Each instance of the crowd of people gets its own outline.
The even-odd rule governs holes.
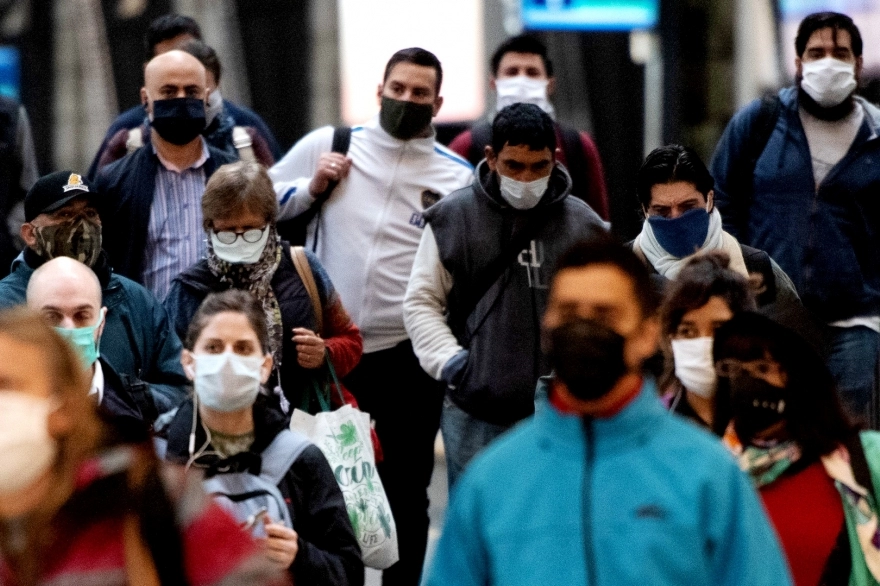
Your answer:
[[[346,403],[370,414],[377,469],[393,517],[398,561],[382,572],[385,586],[521,584],[880,585],[880,534],[876,485],[880,480],[880,436],[874,431],[880,349],[880,178],[880,109],[855,94],[862,71],[862,37],[849,16],[825,11],[805,17],[796,35],[796,84],[749,105],[731,119],[708,168],[693,149],[676,143],[654,149],[637,171],[635,194],[608,194],[597,148],[590,136],[555,120],[551,97],[557,81],[546,48],[532,36],[513,37],[499,47],[489,63],[496,108],[446,147],[437,142],[432,120],[443,106],[441,62],[425,48],[404,48],[390,57],[377,91],[378,115],[358,126],[316,128],[283,154],[260,116],[220,97],[221,63],[192,18],[171,14],[155,20],[148,31],[141,104],[114,121],[88,173],[67,170],[29,179],[29,171],[0,181],[4,192],[20,191],[19,252],[0,288],[0,585],[273,584],[360,586],[366,579],[357,517],[368,505],[344,495],[340,468],[290,421],[296,410],[314,414]],[[437,432],[442,433],[451,498],[436,553],[427,561],[429,496]],[[645,218],[640,234],[623,244],[608,221],[609,200],[637,203]]]

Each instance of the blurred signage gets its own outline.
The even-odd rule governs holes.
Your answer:
[[[20,53],[18,48],[10,46],[0,46],[0,95],[20,100]]]
[[[522,17],[525,28],[533,30],[613,30],[620,31],[649,28],[656,24],[658,16],[658,0],[522,0]]]
[[[363,123],[378,112],[379,100],[377,95],[387,61],[397,50],[417,46],[433,52],[442,63],[443,77],[441,91],[444,101],[435,122],[456,122],[476,119],[484,112],[486,79],[483,43],[483,0],[338,0],[341,74],[341,107],[343,120],[350,125]]]

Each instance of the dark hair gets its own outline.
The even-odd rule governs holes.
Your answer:
[[[439,96],[443,76],[441,63],[435,55],[429,51],[416,47],[398,50],[389,60],[384,71],[383,82],[387,80],[394,66],[400,63],[410,63],[421,66],[434,68],[436,73],[436,79],[435,92]]]
[[[823,359],[803,338],[765,316],[751,312],[742,312],[716,331],[713,352],[715,363],[727,357],[745,361],[761,359],[768,355],[780,365],[787,378],[787,388],[792,390],[787,394],[785,415],[788,432],[807,457],[813,458],[828,454],[853,434],[857,429],[844,412],[838,399],[834,381]],[[715,400],[714,431],[722,436],[732,418],[731,397],[729,379],[719,376]]]
[[[201,202],[204,230],[211,231],[215,220],[236,218],[248,212],[260,215],[269,224],[276,224],[278,213],[277,198],[271,180],[265,167],[257,162],[241,160],[223,165],[214,172],[205,187]]]
[[[699,156],[692,148],[676,144],[670,144],[653,150],[647,157],[637,173],[637,194],[639,201],[643,208],[648,208],[650,204],[653,185],[681,182],[691,183],[704,197],[708,197],[708,193],[714,188],[714,179]]]
[[[201,40],[191,39],[180,45],[178,48],[183,51],[190,54],[195,57],[200,61],[207,71],[211,72],[215,78],[215,82],[219,85],[222,71],[220,60],[215,50]]]
[[[551,279],[550,289],[553,289],[557,275],[564,270],[588,267],[592,265],[612,265],[625,273],[631,282],[634,295],[644,317],[655,315],[658,303],[656,292],[651,282],[647,269],[630,248],[623,245],[608,232],[598,231],[591,236],[576,243],[563,253],[556,263]]]
[[[835,33],[835,45],[837,41],[837,32],[841,30],[847,31],[850,35],[853,54],[857,57],[861,56],[863,51],[863,41],[859,29],[849,16],[834,12],[821,12],[811,14],[804,18],[799,26],[795,40],[795,47],[797,56],[802,57],[806,49],[807,44],[810,38],[816,31],[826,28],[832,28]]]
[[[531,150],[540,151],[548,147],[553,154],[557,144],[554,124],[550,116],[534,104],[516,103],[502,109],[495,117],[492,124],[492,132],[491,145],[496,157],[505,146],[527,145]]]
[[[674,335],[684,316],[689,312],[703,307],[713,297],[721,298],[733,314],[756,309],[756,304],[754,290],[751,282],[743,276],[729,268],[730,258],[726,251],[714,250],[695,256],[682,269],[676,279],[667,285],[659,311],[663,336],[661,344],[664,349],[665,359],[664,370],[659,379],[659,388],[664,389],[676,381],[674,370],[674,358],[667,338]]]
[[[246,291],[237,289],[231,289],[222,292],[209,294],[201,304],[190,322],[184,342],[184,347],[192,352],[199,337],[211,318],[220,313],[227,312],[241,313],[247,318],[258,339],[263,353],[267,353],[269,346],[269,336],[266,316],[260,303],[252,294]]]
[[[748,280],[743,276],[729,268],[730,258],[728,254],[720,250],[714,250],[695,256],[683,267],[676,279],[670,282],[666,290],[660,308],[663,335],[673,335],[685,314],[693,310],[701,308],[713,297],[721,297],[734,314],[744,311],[756,309],[755,295]]]
[[[548,77],[553,77],[553,67],[552,62],[548,56],[547,47],[539,40],[532,36],[524,34],[509,38],[496,49],[491,58],[491,69],[494,76],[497,76],[500,63],[505,54],[513,52],[539,55],[543,62]]]
[[[146,62],[155,57],[155,48],[160,43],[182,35],[187,34],[199,40],[203,38],[200,26],[193,18],[186,16],[172,13],[163,15],[158,17],[151,22],[145,37],[146,51]]]

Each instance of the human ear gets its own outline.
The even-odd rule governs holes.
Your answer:
[[[188,379],[188,380],[193,381],[195,377],[195,360],[193,355],[188,349],[183,349],[181,355],[181,363],[183,367],[184,372]]]
[[[261,384],[265,384],[268,380],[271,374],[274,361],[271,353],[266,353],[261,368]]]

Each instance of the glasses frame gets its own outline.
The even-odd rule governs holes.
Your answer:
[[[240,238],[245,242],[251,244],[258,243],[269,226],[267,226],[261,229],[252,229],[240,232],[229,230],[218,231],[212,230],[218,241],[226,245],[232,245]]]

